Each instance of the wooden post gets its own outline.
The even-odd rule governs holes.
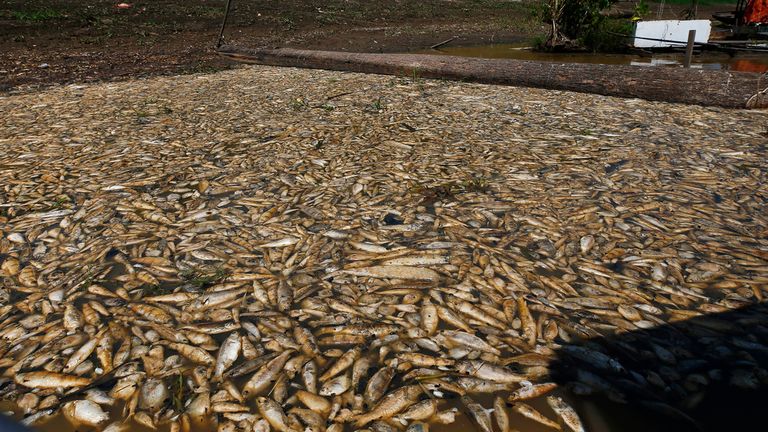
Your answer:
[[[684,65],[685,68],[690,68],[691,63],[695,38],[696,34],[696,30],[692,29],[693,30],[689,30]]]

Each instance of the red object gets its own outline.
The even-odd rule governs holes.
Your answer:
[[[748,24],[768,24],[768,0],[750,0],[747,4],[744,13],[744,21]]]
[[[132,7],[132,4],[122,3],[120,3],[115,6],[119,9],[127,9]]]
[[[746,72],[754,72],[761,73],[768,72],[768,63],[762,63],[755,61],[747,59],[740,59],[732,62],[729,67],[730,70]]]

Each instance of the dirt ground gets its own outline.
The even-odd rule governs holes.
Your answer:
[[[219,70],[231,67],[231,63],[216,56],[213,50],[223,15],[225,1],[195,0],[128,1],[130,8],[120,9],[117,1],[79,1],[27,0],[0,2],[0,88],[7,90],[16,86],[88,81],[152,75]],[[450,1],[429,0],[414,2],[401,0],[363,1],[235,0],[226,38],[257,46],[283,46],[319,49],[377,51],[388,52],[424,48],[454,36],[462,43],[483,43],[520,40],[540,30],[526,4],[501,0],[467,1]]]
[[[47,0],[0,0],[0,91],[4,92],[59,83],[84,82],[147,76],[221,70],[233,67],[232,63],[217,56],[214,51],[226,0],[178,0],[126,1],[121,9],[119,1]],[[536,18],[534,2],[507,0],[382,0],[378,1],[348,0],[307,1],[295,0],[235,0],[226,39],[254,46],[270,46],[374,52],[398,52],[424,49],[455,36],[452,44],[484,44],[496,42],[527,42],[546,34],[546,27]],[[668,13],[674,14],[682,6],[668,6]],[[702,7],[699,14],[705,16],[712,7]]]

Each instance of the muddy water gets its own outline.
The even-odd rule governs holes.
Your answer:
[[[564,391],[555,391],[550,394],[561,396],[576,408],[580,415],[586,430],[590,432],[638,432],[657,431],[681,432],[694,431],[689,424],[632,406],[614,403],[602,398],[583,398],[575,399]],[[455,422],[449,425],[431,425],[430,430],[434,432],[478,432],[482,431],[470,418],[469,413],[463,406],[458,398],[445,400],[440,406],[441,410],[455,408],[459,411]],[[83,426],[76,427],[67,421],[61,413],[58,413],[34,427],[34,431],[47,432],[94,431],[97,429]],[[542,425],[509,411],[510,424],[513,430],[528,432],[553,432],[551,428]],[[525,402],[552,420],[556,415],[547,404],[545,399],[542,397]],[[160,425],[154,430],[128,419],[129,432],[167,432],[171,429],[169,424]],[[7,401],[0,401],[0,410],[7,414],[13,413],[10,417],[18,421],[24,418],[14,404]],[[473,398],[487,408],[493,407],[493,395],[473,395]],[[215,430],[215,423],[206,426],[194,425],[192,432],[203,432]],[[113,419],[121,419],[122,404],[118,404],[109,411]],[[255,403],[251,402],[250,407],[256,412]],[[352,426],[348,425],[347,431],[355,430]]]
[[[420,51],[425,54],[448,55],[467,57],[496,58],[571,63],[612,64],[620,65],[682,67],[683,56],[679,54],[655,54],[651,56],[644,56],[624,54],[576,53],[545,53],[533,51],[529,48],[513,44],[496,44],[480,46],[460,47],[445,46],[437,50]],[[768,54],[739,54],[733,57],[723,53],[704,53],[693,57],[692,68],[721,70],[729,70],[751,72],[768,72]]]

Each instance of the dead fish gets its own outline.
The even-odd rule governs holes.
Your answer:
[[[506,404],[503,399],[498,395],[494,400],[494,407],[493,412],[494,418],[501,432],[510,432],[510,422],[508,414],[506,411]]]
[[[239,355],[241,347],[241,337],[237,332],[233,332],[221,343],[215,364],[213,377],[215,381],[220,381],[225,370],[229,369],[236,361]]]
[[[200,424],[204,424],[207,422],[212,411],[211,407],[210,394],[204,391],[195,396],[187,406],[185,411],[194,422]]]
[[[108,414],[103,411],[99,405],[89,400],[77,400],[65,403],[61,409],[65,417],[75,426],[84,425],[86,426],[97,427],[105,425],[109,420]]]
[[[167,343],[168,346],[186,358],[196,363],[211,366],[216,363],[216,359],[209,354],[209,353],[202,349],[191,345],[178,343]]]
[[[366,252],[377,253],[386,253],[390,250],[385,247],[365,242],[350,241],[349,244],[353,247],[357,249],[362,250]]]
[[[364,268],[359,268],[344,270],[340,272],[355,276],[388,279],[423,280],[426,281],[435,281],[439,280],[439,274],[431,269],[410,266],[398,265],[393,265],[389,266],[375,266]]]
[[[561,421],[563,423],[575,432],[584,432],[585,430],[579,417],[575,410],[561,398],[556,396],[547,396],[547,403],[555,412]]]
[[[273,384],[278,375],[282,370],[288,360],[293,353],[294,352],[289,350],[283,352],[260,368],[249,380],[245,385],[242,392],[246,398],[255,396],[261,393]]]
[[[91,355],[95,349],[99,341],[99,337],[92,338],[75,351],[70,357],[61,372],[67,373],[71,372]]]
[[[493,432],[492,420],[488,410],[487,410],[468,396],[462,396],[461,400],[464,405],[469,411],[471,416],[482,432]]]
[[[401,413],[393,417],[394,420],[399,422],[404,425],[408,424],[411,421],[417,421],[429,419],[436,414],[439,403],[438,399],[426,399],[411,406]]]
[[[298,432],[289,426],[288,422],[288,418],[279,404],[273,400],[265,397],[258,397],[256,401],[258,409],[261,414],[277,432]]]
[[[299,239],[295,237],[287,237],[282,239],[260,245],[261,248],[280,248],[289,246],[297,244],[299,241]]]
[[[406,432],[429,432],[429,424],[427,423],[419,422],[416,422],[412,423],[407,427]]]
[[[301,372],[302,380],[304,384],[304,388],[311,393],[317,393],[318,384],[317,373],[317,366],[314,360],[307,361],[302,367]],[[354,386],[354,380],[353,383]]]
[[[155,378],[148,378],[142,386],[139,396],[139,405],[140,409],[146,410],[152,413],[159,411],[161,407],[166,404],[170,397],[170,392],[163,380]]]
[[[623,372],[624,370],[623,366],[616,360],[598,351],[592,350],[585,347],[573,345],[565,345],[560,349],[570,356],[572,356],[594,367],[605,370],[609,370],[615,372]]]
[[[421,320],[420,323],[421,327],[426,331],[428,336],[434,335],[437,330],[439,323],[439,317],[437,308],[430,302],[432,301],[426,300],[422,305],[420,312],[420,316]]]
[[[508,369],[482,361],[476,360],[464,361],[456,363],[456,369],[459,373],[499,383],[518,383],[526,379],[525,377],[514,373]]]
[[[361,116],[272,109],[283,100],[258,98],[267,80],[284,72],[265,70],[255,82],[234,86],[241,98],[225,97],[227,109],[186,107],[188,89],[203,94],[219,81],[208,76],[174,80],[173,89],[184,115],[164,115],[168,86],[153,80],[87,88],[86,95],[105,91],[118,111],[148,111],[143,139],[126,139],[135,128],[91,116],[92,106],[77,101],[82,88],[0,98],[0,147],[0,391],[36,428],[67,404],[83,398],[112,415],[108,425],[95,415],[89,420],[113,432],[129,426],[184,432],[194,430],[247,431],[355,429],[374,432],[439,430],[456,421],[455,395],[464,396],[478,429],[509,430],[508,408],[504,404],[550,395],[556,384],[545,381],[571,359],[575,394],[605,393],[612,400],[636,400],[675,417],[709,385],[720,382],[747,389],[759,386],[766,374],[757,361],[768,351],[759,314],[731,320],[712,316],[764,301],[768,272],[763,204],[764,156],[748,142],[760,117],[734,113],[740,119],[701,135],[705,122],[716,123],[723,113],[689,108],[675,125],[673,108],[628,101],[629,111],[661,124],[648,134],[620,131],[627,123],[603,127],[624,109],[578,94],[551,110],[555,97],[507,110],[529,117],[525,128],[501,122],[495,130],[476,128],[461,146],[443,118],[417,104],[401,113],[399,87],[372,86],[393,102],[384,116]],[[446,93],[457,114],[474,119],[504,109],[505,99],[485,89],[457,87]],[[229,110],[244,101],[269,108],[238,111],[246,119],[230,131],[219,127]],[[561,427],[580,430],[564,401],[548,399]],[[330,94],[319,71],[317,85],[299,87],[302,99],[322,100]],[[404,129],[409,142],[380,141],[382,128]],[[685,320],[685,332],[668,339],[664,327]],[[201,123],[192,136],[178,131],[183,119]],[[362,89],[377,80],[353,75],[348,80]],[[592,130],[587,134],[557,127],[581,122]],[[591,122],[573,115],[573,107],[588,106]],[[401,122],[410,116],[425,121],[416,128]],[[659,144],[683,141],[683,153]],[[657,328],[652,341],[636,330]],[[619,152],[625,160],[605,161],[606,154]],[[712,357],[729,370],[707,367]],[[526,147],[522,157],[509,157],[517,147]],[[465,102],[483,100],[474,113]]]
[[[525,417],[536,422],[549,427],[553,428],[557,430],[561,430],[560,425],[542,415],[542,414],[532,407],[531,406],[521,402],[518,402],[513,405],[512,410]]]
[[[418,386],[403,386],[391,392],[385,396],[368,412],[355,417],[355,423],[359,428],[375,420],[391,417],[413,404],[422,392],[422,389]]]
[[[512,402],[536,398],[541,396],[557,388],[557,383],[550,383],[530,384],[527,385],[523,385],[518,389],[514,391],[509,395],[508,400]]]
[[[88,385],[91,381],[90,379],[83,377],[50,372],[44,372],[29,372],[16,374],[14,380],[17,384],[32,388],[58,388],[79,387]]]
[[[371,376],[366,386],[364,393],[364,400],[369,406],[373,406],[386,392],[391,381],[395,374],[395,369],[388,367],[383,367]]]
[[[349,368],[359,357],[361,353],[361,347],[355,347],[346,352],[319,377],[320,382],[326,381]]]
[[[341,394],[347,391],[351,386],[351,378],[347,375],[342,375],[335,378],[329,380],[324,383],[319,390],[319,394],[322,396],[332,396]]]
[[[328,399],[310,392],[302,390],[298,390],[296,393],[296,397],[308,408],[325,416],[326,416],[330,413],[332,406],[331,402],[328,401]]]
[[[440,333],[450,342],[455,345],[460,345],[477,351],[488,352],[495,355],[501,355],[500,351],[492,346],[481,338],[467,332],[459,331],[452,331],[448,330]]]

